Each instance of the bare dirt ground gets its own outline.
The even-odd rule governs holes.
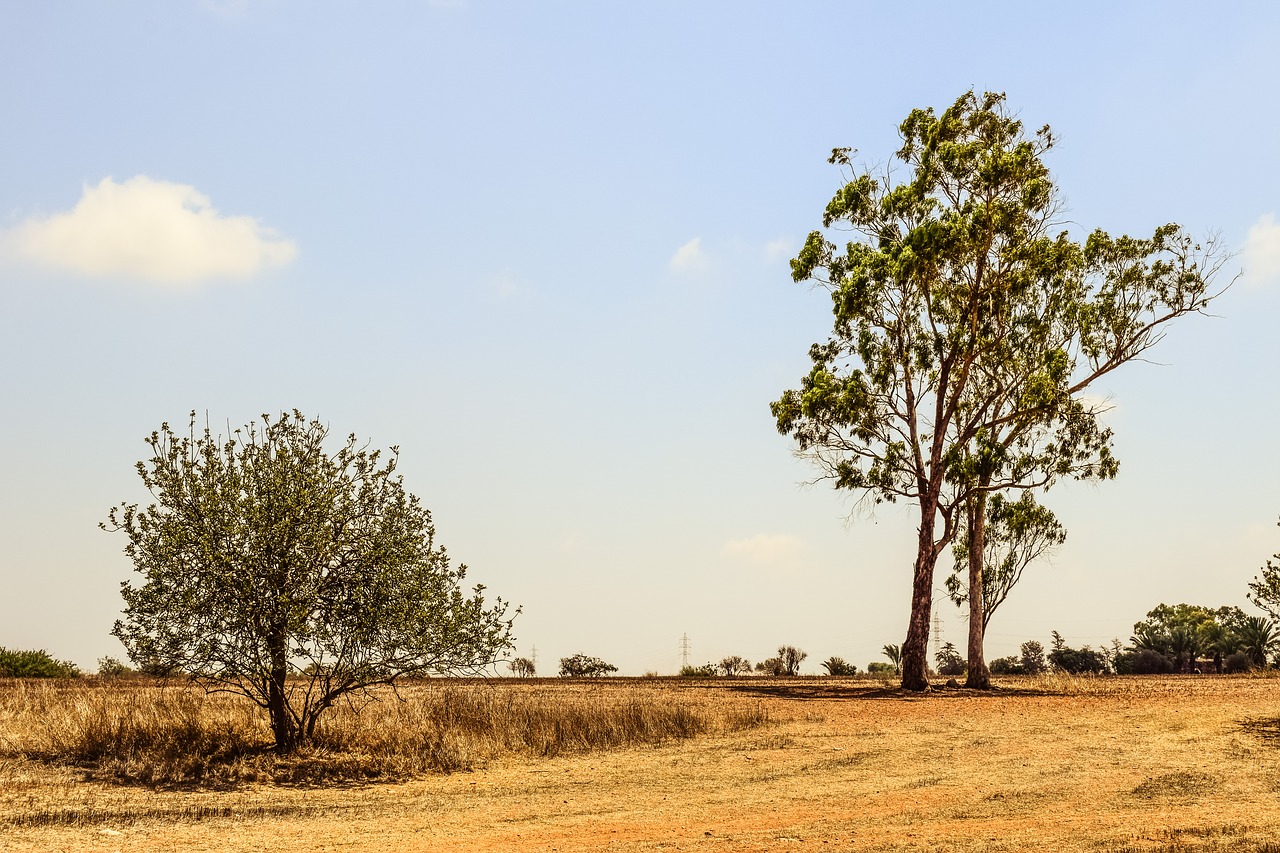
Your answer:
[[[725,703],[762,703],[774,722],[743,733],[618,752],[498,762],[482,770],[395,784],[314,788],[253,785],[229,791],[165,791],[81,781],[76,771],[11,760],[0,763],[0,851],[981,851],[1280,850],[1280,730],[1267,723],[1280,717],[1280,679],[1190,676],[1007,681],[992,695],[951,690],[919,696],[903,695],[868,681],[826,679],[611,682],[601,690],[659,690]]]

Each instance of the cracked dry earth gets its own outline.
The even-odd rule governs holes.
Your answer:
[[[80,782],[71,772],[10,764],[0,768],[0,851],[660,851],[1162,851],[1257,850],[1280,837],[1280,742],[1267,722],[1280,716],[1280,679],[1190,676],[1020,682],[1013,678],[991,695],[952,690],[918,696],[903,695],[871,681],[827,679],[638,682],[609,689],[695,691],[699,700],[764,704],[773,722],[739,734],[608,753],[498,762],[478,771],[393,784],[311,789],[252,786],[229,792],[169,792]],[[64,811],[63,825],[32,826],[21,818],[36,800]]]

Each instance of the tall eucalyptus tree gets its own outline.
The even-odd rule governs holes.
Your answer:
[[[907,635],[902,646],[902,686],[913,691],[927,689],[927,641],[936,562],[963,526],[969,533],[971,620],[971,685],[986,686],[981,650],[982,576],[986,493],[1014,488],[1046,487],[1061,477],[1109,477],[1116,473],[1108,431],[1083,393],[1094,381],[1144,352],[1161,339],[1164,322],[1203,309],[1213,297],[1207,286],[1217,268],[1211,252],[1207,270],[1199,247],[1175,225],[1158,227],[1150,239],[1115,238],[1096,230],[1081,244],[1056,226],[1060,206],[1054,182],[1042,158],[1055,142],[1047,125],[1029,137],[1006,108],[1004,94],[970,92],[938,116],[931,108],[914,110],[899,127],[903,145],[896,155],[907,174],[853,172],[823,211],[823,229],[846,228],[853,236],[841,247],[814,230],[791,265],[795,282],[814,281],[831,292],[835,327],[827,341],[809,348],[813,366],[797,390],[789,390],[770,406],[778,426],[838,489],[856,490],[875,503],[908,499],[918,507],[919,523]],[[854,171],[850,149],[835,149],[829,162]]]

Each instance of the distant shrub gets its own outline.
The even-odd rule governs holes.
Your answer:
[[[867,672],[872,675],[881,676],[891,676],[895,674],[897,670],[893,664],[879,661],[872,661],[867,666]]]
[[[1106,661],[1102,654],[1086,645],[1079,649],[1067,647],[1061,635],[1055,631],[1053,649],[1048,655],[1048,662],[1056,670],[1070,674],[1101,673],[1108,671]]]
[[[755,670],[769,676],[781,676],[786,674],[785,668],[780,658],[774,657],[758,662],[755,666]]]
[[[1021,663],[1024,673],[1028,675],[1036,675],[1047,671],[1048,667],[1043,646],[1037,641],[1032,640],[1022,643],[1020,647],[1021,657]]]
[[[734,655],[723,658],[719,665],[719,669],[725,676],[732,677],[737,675],[749,673],[752,668],[750,661],[743,657]]]
[[[856,675],[858,671],[856,665],[846,662],[843,658],[836,656],[832,656],[821,664],[830,676],[851,676]]]
[[[44,650],[10,650],[0,646],[0,677],[17,678],[74,678],[82,674],[74,663],[56,660]]]
[[[112,678],[125,677],[136,674],[136,671],[116,658],[110,656],[106,656],[99,659],[97,663],[97,674],[101,677]]]
[[[582,678],[600,677],[617,671],[617,667],[598,658],[580,654],[560,659],[559,677]]]
[[[1130,673],[1139,675],[1154,674],[1168,674],[1174,671],[1174,662],[1158,651],[1153,649],[1141,649],[1132,654],[1128,668]]]
[[[681,669],[679,675],[683,677],[697,677],[704,678],[715,677],[717,673],[717,667],[709,662],[700,666],[684,665]]]
[[[1224,661],[1224,668],[1225,672],[1232,674],[1247,672],[1252,669],[1252,662],[1247,654],[1240,652],[1236,652],[1226,657]]]
[[[1010,676],[1027,674],[1021,658],[1016,656],[1009,656],[991,661],[989,665],[991,675]]]
[[[531,659],[522,657],[513,659],[508,665],[511,671],[515,676],[523,678],[532,677],[536,675],[536,666]]]
[[[807,657],[807,653],[793,646],[785,645],[779,647],[777,657],[768,659],[757,664],[756,670],[772,676],[795,676],[799,674],[800,663]]]

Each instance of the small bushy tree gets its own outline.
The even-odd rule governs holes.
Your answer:
[[[0,677],[11,678],[74,678],[82,674],[74,663],[55,659],[45,650],[11,650],[0,646]]]
[[[967,663],[953,643],[947,642],[937,651],[935,657],[938,673],[945,676],[957,676],[965,673],[967,669]]]
[[[719,669],[725,676],[730,677],[745,674],[750,672],[752,667],[750,661],[743,657],[734,655],[723,658],[719,665]]]
[[[895,668],[892,664],[880,661],[873,661],[867,664],[867,672],[872,675],[877,676],[891,676],[896,674]]]
[[[536,676],[536,666],[532,660],[528,658],[521,657],[510,661],[509,668],[514,675],[518,677],[525,678]]]
[[[590,678],[601,677],[617,671],[617,667],[598,658],[578,653],[569,657],[561,658],[560,663],[559,676],[567,678]]]
[[[1022,667],[1026,675],[1037,675],[1047,671],[1048,665],[1043,647],[1038,641],[1031,640],[1021,644],[1020,651]]]
[[[111,656],[104,656],[97,661],[97,673],[99,677],[112,678],[126,677],[135,674],[136,671],[125,664],[116,658]]]
[[[318,720],[341,699],[410,676],[482,672],[501,660],[511,645],[511,621],[501,598],[486,607],[481,585],[464,594],[465,566],[452,567],[444,548],[437,544],[431,516],[396,474],[398,447],[385,460],[351,435],[334,452],[326,449],[329,427],[294,410],[274,420],[266,415],[225,437],[197,428],[192,411],[187,436],[175,434],[166,422],[146,439],[152,456],[135,467],[153,502],[146,507],[125,503],[111,509],[103,529],[126,533],[125,551],[143,583],[121,583],[125,612],[112,631],[143,670],[159,673],[182,672],[207,688],[241,694],[268,712],[278,753],[289,753],[311,740]]]

